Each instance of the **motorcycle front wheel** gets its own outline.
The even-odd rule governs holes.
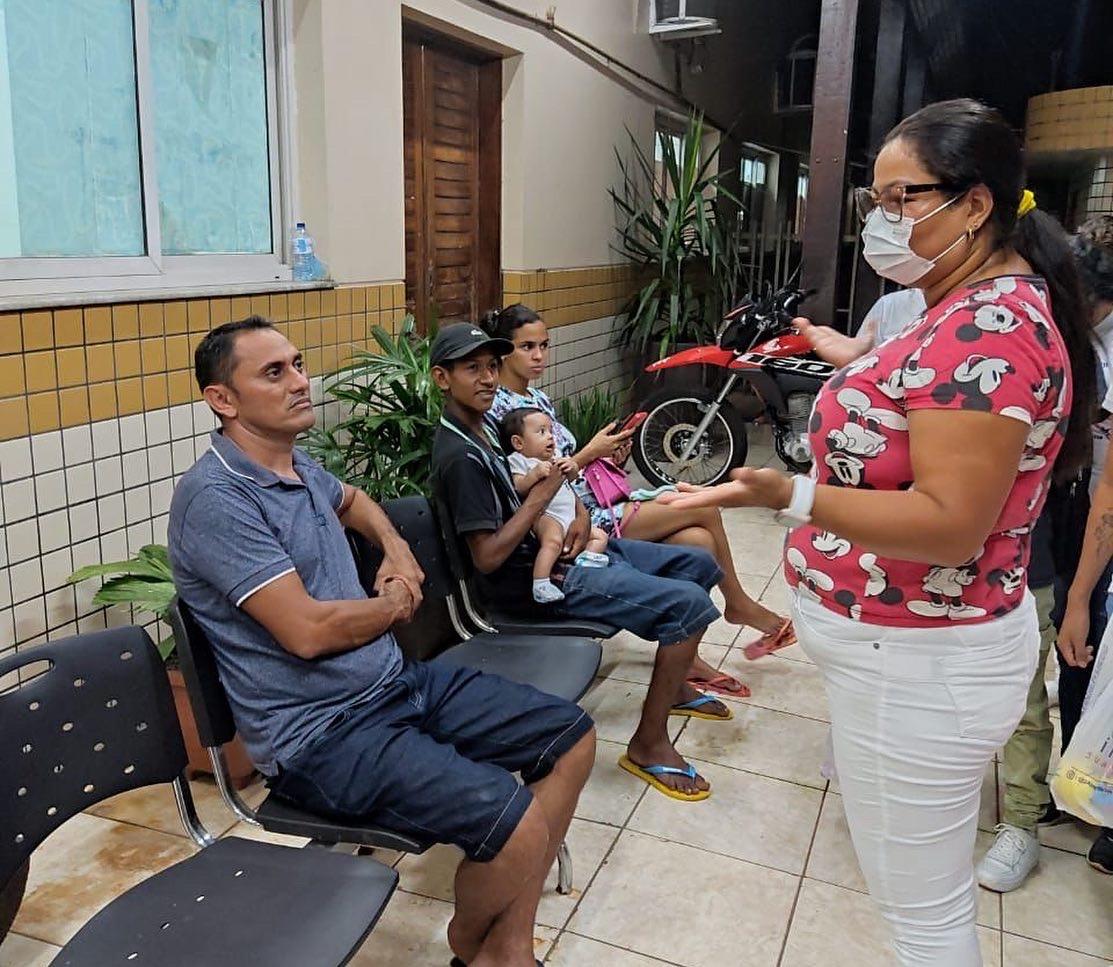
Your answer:
[[[717,395],[703,388],[685,387],[662,390],[649,396],[639,408],[649,413],[634,437],[633,457],[637,467],[652,487],[682,482],[700,485],[712,485],[724,481],[731,470],[744,464],[748,450],[746,422],[733,408],[725,403],[717,412],[688,460],[681,459],[685,449]]]

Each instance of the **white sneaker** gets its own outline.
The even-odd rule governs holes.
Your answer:
[[[1020,828],[1007,824],[999,824],[996,828],[997,838],[975,869],[978,884],[990,890],[1002,893],[1012,891],[1021,885],[1039,862],[1040,844],[1036,836]]]

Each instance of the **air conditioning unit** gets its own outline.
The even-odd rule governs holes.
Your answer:
[[[714,16],[715,10],[715,0],[651,0],[649,33],[665,41],[679,40],[721,33],[718,21]]]

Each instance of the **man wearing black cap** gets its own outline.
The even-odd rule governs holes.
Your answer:
[[[255,317],[217,327],[202,340],[195,353],[197,383],[222,426],[212,434],[212,446],[178,483],[170,508],[169,549],[178,594],[210,638],[240,733],[275,793],[317,813],[369,821],[425,841],[451,842],[465,851],[455,879],[456,909],[447,933],[457,964],[533,967],[533,925],[541,891],[594,760],[594,726],[578,706],[522,685],[466,669],[404,660],[390,628],[411,618],[420,604],[423,575],[406,545],[380,508],[363,492],[341,482],[295,446],[296,437],[315,423],[308,382],[300,351],[265,319]],[[371,598],[363,592],[343,528],[356,529],[385,553]]]
[[[539,546],[531,529],[563,481],[561,473],[551,473],[520,498],[516,492],[504,455],[484,419],[497,391],[501,359],[515,349],[509,340],[490,337],[479,328],[465,323],[442,328],[431,349],[432,376],[448,397],[433,448],[434,484],[438,499],[446,505],[457,533],[467,541],[481,594],[509,610],[606,622],[659,644],[653,674],[637,730],[619,764],[667,796],[684,801],[707,799],[710,785],[675,751],[667,732],[669,714],[724,720],[732,715],[722,703],[689,687],[684,679],[706,627],[720,616],[707,592],[723,577],[711,554],[699,549],[619,539],[608,543],[608,567],[582,567],[569,564],[585,547],[591,525],[585,508],[577,501],[577,517],[567,532],[565,562],[554,567],[553,580],[559,583],[565,599],[552,605],[535,605],[531,591],[533,563]]]

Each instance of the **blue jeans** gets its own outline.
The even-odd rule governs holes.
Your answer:
[[[574,618],[599,621],[622,628],[641,638],[665,645],[676,644],[703,630],[721,615],[707,592],[722,579],[723,574],[711,554],[701,549],[625,539],[612,539],[607,548],[610,565],[604,568],[569,567],[564,573],[562,587],[566,599],[556,605],[555,613]]]

